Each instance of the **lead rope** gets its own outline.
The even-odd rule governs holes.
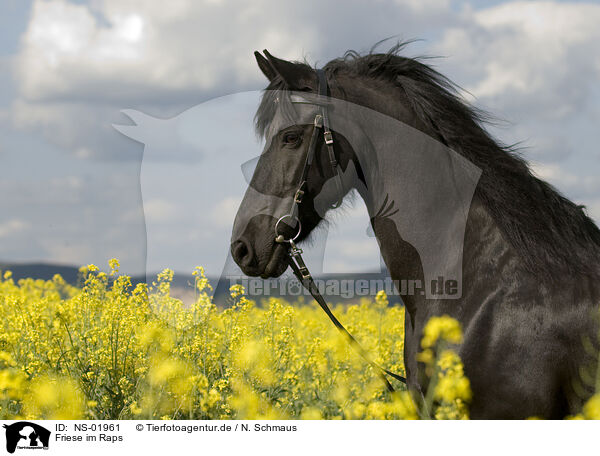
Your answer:
[[[359,342],[354,337],[342,324],[333,313],[318,289],[301,256],[302,250],[297,247],[292,239],[290,242],[290,249],[288,261],[296,277],[304,287],[309,292],[339,331],[344,334],[352,348],[373,368],[384,383],[389,392],[394,392],[395,389],[386,377],[386,374],[405,384],[406,384],[406,378],[382,367],[370,359],[369,355]]]

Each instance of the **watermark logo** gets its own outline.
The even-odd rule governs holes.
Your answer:
[[[388,297],[424,296],[429,289],[432,296],[453,296],[458,294],[458,282],[452,279],[447,280],[440,276],[434,279],[428,284],[419,279],[408,279],[394,280],[389,277],[382,277],[378,274],[370,274],[377,278],[344,279],[334,278],[322,279],[317,277],[312,281],[321,295],[329,297],[338,297],[346,299],[374,296],[380,291],[384,291]],[[267,297],[271,296],[286,297],[311,296],[310,292],[296,278],[288,279],[273,279],[251,278],[244,276],[229,276],[229,286],[242,285],[249,295]]]
[[[6,438],[6,448],[9,453],[14,453],[16,449],[48,449],[51,432],[39,424],[23,421],[8,425],[4,425]]]
[[[281,145],[281,133],[306,128],[304,145],[308,144],[318,102],[326,102],[330,113],[329,120],[338,141],[336,145],[352,152],[352,158],[341,171],[341,180],[353,195],[362,197],[364,208],[359,218],[346,208],[331,210],[332,195],[339,196],[333,179],[324,179],[308,203],[320,221],[307,240],[300,244],[304,259],[323,296],[351,299],[374,295],[381,290],[399,299],[414,296],[420,299],[460,299],[462,295],[463,246],[468,215],[481,170],[463,156],[422,132],[399,120],[343,100],[330,98],[297,102],[298,97],[309,97],[303,93],[290,94],[289,114],[284,103],[276,97],[273,118],[262,141],[257,141],[253,120],[263,97],[263,91],[237,93],[202,103],[168,119],[159,119],[129,108],[122,111],[130,120],[129,125],[114,125],[116,130],[145,145],[140,176],[147,240],[146,273],[151,291],[155,274],[166,267],[190,272],[194,266],[203,265],[208,279],[219,279],[208,295],[221,303],[231,284],[242,283],[253,298],[306,295],[306,290],[285,271],[280,248],[276,253],[274,223],[291,209],[297,177],[304,163],[304,152]],[[389,271],[382,260],[384,251],[391,258],[402,258],[403,270]],[[354,218],[335,223],[349,213]]]

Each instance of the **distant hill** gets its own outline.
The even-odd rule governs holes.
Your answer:
[[[324,285],[323,294],[327,301],[331,303],[344,303],[357,302],[361,297],[356,292],[365,293],[365,284],[375,283],[380,284],[386,280],[386,275],[381,273],[350,273],[346,274],[329,274],[318,277]],[[49,280],[56,274],[60,274],[67,282],[76,286],[78,282],[78,267],[48,263],[0,263],[0,271],[12,271],[15,282],[22,278],[29,278]],[[253,286],[247,286],[246,292],[249,298],[260,301],[269,297],[283,297],[291,301],[296,301],[299,293],[305,290],[300,289],[295,278],[283,279],[272,279],[267,282],[253,277]],[[195,278],[189,274],[175,273],[174,279],[172,283],[172,295],[188,303],[193,299]],[[209,282],[215,289],[214,302],[219,305],[226,306],[228,301],[230,281],[209,277]],[[135,276],[131,278],[133,285],[147,281],[145,276]],[[401,303],[400,297],[387,294],[391,304]],[[374,296],[377,290],[367,285],[365,296]],[[306,294],[304,300],[308,302],[313,298]],[[151,281],[156,277],[155,273],[148,276]],[[388,277],[387,282],[388,289],[391,289]],[[264,293],[267,288],[269,293]]]
[[[56,274],[60,274],[69,284],[77,284],[78,272],[78,268],[77,267],[46,263],[0,263],[0,269],[2,272],[9,270],[13,273],[13,278],[16,280],[23,278],[29,278],[49,280]]]

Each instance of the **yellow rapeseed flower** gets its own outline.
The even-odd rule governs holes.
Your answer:
[[[80,268],[79,286],[72,286],[57,276],[50,280],[20,279],[16,284],[7,271],[0,281],[0,418],[7,419],[299,419],[417,419],[424,410],[418,410],[410,394],[394,381],[399,391],[389,395],[376,372],[357,355],[313,301],[299,297],[294,303],[275,297],[256,303],[246,297],[243,285],[234,285],[229,292],[234,304],[224,309],[215,305],[207,292],[210,288],[202,267],[194,270],[195,281],[188,289],[195,298],[191,306],[172,296],[173,271],[165,268],[150,287],[144,283],[132,287],[131,278],[119,274],[120,263],[114,258],[108,262],[111,277],[93,264]],[[472,392],[456,347],[462,340],[461,324],[448,316],[433,317],[426,325],[418,358],[425,365],[430,387],[427,391],[428,415],[441,419],[467,419]],[[362,298],[357,303],[335,306],[334,311],[379,365],[404,375],[404,307],[391,305],[383,290],[373,298]],[[581,413],[571,418],[599,419],[600,401],[598,394],[587,402]]]
[[[596,394],[590,398],[586,403],[583,408],[583,416],[587,419],[592,420],[596,420],[600,419],[600,394]]]
[[[431,317],[424,329],[424,334],[421,343],[423,349],[434,347],[438,340],[443,340],[452,344],[457,344],[462,342],[462,329],[458,321],[446,315],[438,317]]]

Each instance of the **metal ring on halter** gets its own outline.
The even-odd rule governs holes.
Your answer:
[[[282,243],[284,242],[288,242],[296,240],[299,236],[301,232],[302,226],[301,228],[301,223],[298,217],[294,215],[288,214],[283,215],[285,216],[280,217],[277,221],[275,226],[276,242]],[[298,225],[298,231],[294,237],[290,239],[285,239],[283,235],[278,234],[278,226],[282,220],[283,220],[288,217],[293,218],[297,221]]]

